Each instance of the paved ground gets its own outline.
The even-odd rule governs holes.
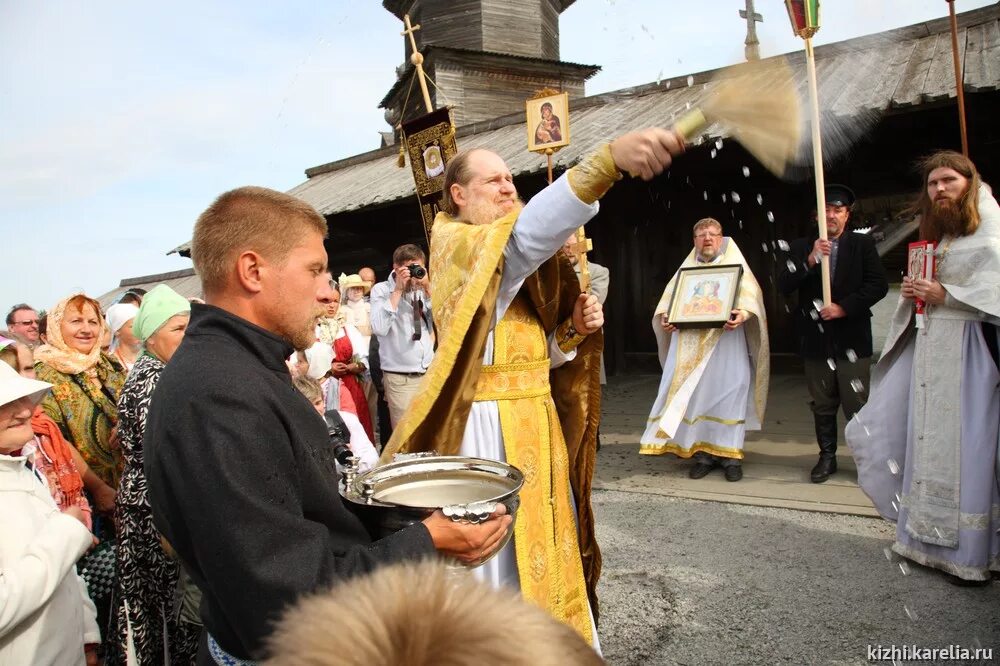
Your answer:
[[[1000,659],[1000,581],[984,588],[955,588],[934,572],[911,564],[905,576],[897,561],[888,561],[883,551],[891,542],[891,526],[878,519],[701,501],[621,491],[596,491],[594,500],[605,563],[600,589],[602,616],[600,631],[603,650],[609,665],[689,664],[867,664],[867,645],[992,647]]]
[[[895,527],[874,516],[874,510],[857,485],[853,463],[845,446],[838,461],[842,471],[825,484],[811,484],[807,476],[817,454],[803,381],[798,375],[775,375],[764,431],[748,437],[744,481],[728,484],[718,471],[697,482],[687,478],[688,463],[671,456],[638,456],[638,440],[656,391],[658,376],[613,377],[606,396],[594,497],[599,539],[606,559],[600,590],[602,613],[600,632],[608,664],[868,664],[867,645],[992,647],[1000,661],[1000,581],[984,588],[956,588],[933,571],[904,563],[885,554]]]
[[[857,486],[854,462],[845,444],[838,449],[839,472],[824,484],[811,484],[808,475],[818,456],[811,413],[808,409],[805,382],[800,374],[772,375],[770,394],[763,431],[747,433],[743,480],[733,484],[724,480],[721,470],[695,482],[686,475],[691,463],[672,456],[638,456],[639,440],[658,388],[659,376],[637,375],[612,378],[605,392],[602,425],[602,449],[598,457],[595,484],[598,488],[799,509],[873,516],[877,515],[870,502]]]

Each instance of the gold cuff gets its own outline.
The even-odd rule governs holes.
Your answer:
[[[573,324],[571,319],[567,319],[557,327],[555,334],[555,339],[560,350],[564,353],[568,353],[573,350],[584,340],[586,336],[578,333]]]
[[[586,204],[591,204],[598,200],[610,189],[613,184],[622,178],[622,174],[615,164],[611,151],[610,143],[606,143],[586,157],[568,171],[569,184],[578,198]]]

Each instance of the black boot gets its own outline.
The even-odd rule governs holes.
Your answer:
[[[830,475],[837,471],[836,455],[837,445],[837,415],[822,415],[814,414],[815,428],[820,451],[819,460],[810,473],[810,480],[814,483],[821,483],[826,481]]]

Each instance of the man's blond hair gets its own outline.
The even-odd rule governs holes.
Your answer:
[[[693,234],[697,234],[702,229],[712,227],[717,228],[720,233],[722,233],[722,226],[720,222],[714,218],[708,217],[700,219],[698,222],[696,222],[693,228]]]
[[[195,226],[191,246],[191,255],[195,268],[201,279],[204,293],[217,292],[226,285],[235,258],[243,252],[252,251],[279,265],[283,263],[292,249],[300,244],[307,230],[318,231],[325,238],[328,232],[326,221],[312,206],[292,196],[262,187],[246,186],[221,194],[199,217]]]
[[[512,589],[495,589],[473,578],[470,572],[452,570],[438,560],[419,563],[405,563],[381,568],[369,575],[340,584],[329,591],[304,600],[285,614],[269,641],[267,666],[299,664],[358,666],[381,664],[406,664],[410,666],[525,666],[565,664],[597,665],[605,663],[575,631],[536,606],[528,604]]]

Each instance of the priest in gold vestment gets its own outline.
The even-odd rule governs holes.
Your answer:
[[[572,627],[596,646],[596,584],[600,569],[590,497],[600,406],[599,369],[603,312],[595,296],[582,294],[571,263],[558,252],[568,234],[598,213],[597,201],[625,171],[649,179],[663,171],[684,143],[671,131],[652,129],[625,135],[604,145],[524,205],[520,204],[510,171],[499,156],[483,148],[461,153],[449,162],[442,210],[432,228],[429,274],[435,292],[434,315],[439,346],[417,396],[395,430],[383,456],[387,461],[396,452],[432,451],[504,460],[524,471],[525,480],[511,545],[475,572],[494,584],[519,586],[522,595]]]

